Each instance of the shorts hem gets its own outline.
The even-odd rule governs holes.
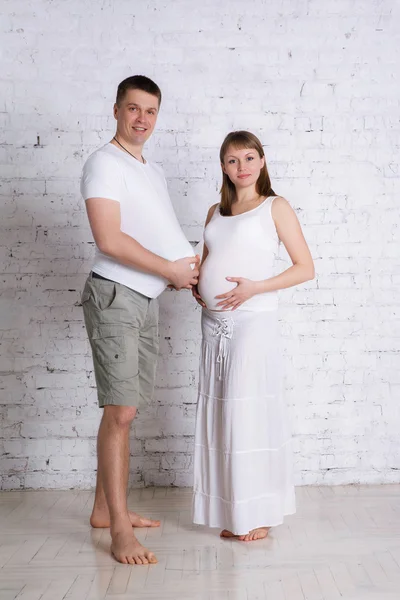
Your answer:
[[[118,400],[108,399],[104,401],[98,400],[98,404],[99,408],[103,408],[106,406],[120,406],[133,407],[139,409],[145,408],[145,407],[149,406],[151,402],[140,400],[131,400],[133,401],[125,400]]]

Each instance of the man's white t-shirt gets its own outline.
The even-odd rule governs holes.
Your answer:
[[[194,255],[193,249],[183,233],[176,216],[168,193],[166,181],[161,168],[157,165],[148,162],[144,164],[109,143],[92,154],[85,163],[81,181],[81,192],[85,201],[89,198],[105,198],[120,202],[121,222],[121,231],[133,238],[151,252],[171,261]],[[122,284],[150,298],[155,298],[163,292],[169,282],[160,276],[142,271],[133,267],[121,264],[97,249],[93,271],[106,278]]]

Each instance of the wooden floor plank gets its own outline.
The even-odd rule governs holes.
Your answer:
[[[175,488],[140,488],[129,493],[129,502],[138,513],[161,517],[161,528],[135,529],[139,540],[158,555],[158,565],[138,566],[120,565],[110,555],[110,534],[108,529],[91,529],[89,523],[93,492],[78,491],[0,492],[0,600],[139,600],[287,600],[398,600],[400,585],[400,485],[383,486],[351,486],[298,488],[298,513],[287,518],[283,525],[272,529],[267,539],[252,543],[220,539],[218,530],[193,525],[191,521],[191,490]]]

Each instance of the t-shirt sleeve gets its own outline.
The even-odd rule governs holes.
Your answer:
[[[83,169],[81,181],[81,193],[84,200],[91,198],[105,198],[121,202],[123,192],[124,182],[123,175],[117,162],[110,156],[102,152],[95,152],[86,162]]]

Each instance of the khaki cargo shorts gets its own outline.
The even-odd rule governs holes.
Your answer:
[[[90,274],[86,282],[81,299],[86,327],[92,351],[99,406],[114,405],[141,407],[148,405],[151,401],[153,396],[159,342],[158,337],[158,302],[130,289],[124,285],[107,280],[95,278]]]

